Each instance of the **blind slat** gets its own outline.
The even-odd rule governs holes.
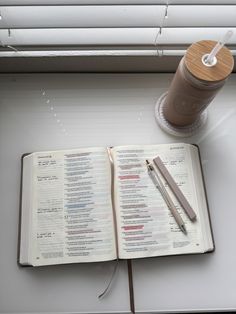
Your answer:
[[[22,58],[22,57],[26,58],[30,57],[31,58],[52,57],[50,58],[57,57],[90,57],[119,56],[117,57],[124,56],[124,57],[131,56],[138,57],[143,56],[147,57],[160,56],[184,56],[187,50],[163,50],[159,51],[155,49],[135,50],[126,50],[124,49],[120,50],[112,49],[114,50],[109,50],[104,50],[51,50],[29,51],[19,51],[15,52],[11,51],[0,51],[0,57],[15,58]],[[232,55],[236,57],[236,50],[231,50]]]
[[[142,26],[150,27],[157,26],[163,18],[165,7],[163,6],[84,6],[41,6],[37,7],[29,6],[23,7],[1,7],[1,14],[2,18],[0,21],[0,28],[55,28],[59,27],[63,28],[68,27],[86,27],[84,28],[92,27],[135,27]]]
[[[26,29],[23,30],[19,29],[10,31],[10,38],[7,30],[0,30],[0,38],[3,45],[20,46],[84,46],[92,46],[133,45],[140,46],[145,45],[150,46],[154,46],[155,41],[158,29],[154,28],[147,28],[143,29],[137,28],[118,28],[114,29],[110,28],[102,29],[93,29],[36,29],[32,30]],[[177,28],[164,28],[161,35],[158,38],[158,44],[165,46],[172,46],[189,45],[194,42],[201,40],[207,40],[209,39],[218,41],[225,33],[227,29],[221,28],[186,28],[181,30]],[[234,32],[234,33],[229,42],[230,45],[236,45],[236,28],[231,28]]]
[[[175,28],[163,28],[161,36],[158,37],[158,43],[161,45],[171,45],[175,46],[179,44],[182,45],[189,45],[195,42],[203,40],[212,40],[219,41],[225,34],[228,29],[226,28],[184,28],[180,30],[181,29]],[[236,45],[236,27],[229,28],[233,31],[233,35],[227,43],[227,44],[232,45]]]
[[[167,0],[0,0],[0,5],[8,6],[13,5],[30,5],[34,6],[43,5],[118,5],[123,5],[130,4],[135,5],[142,4],[146,5],[159,4],[166,4]],[[189,5],[200,4],[204,5],[211,4],[220,4],[224,5],[231,4],[235,4],[235,0],[169,0],[168,3],[171,4],[185,4]]]
[[[95,29],[40,29],[28,30],[30,29],[21,30],[19,29],[11,31],[11,37],[8,36],[8,30],[0,30],[0,38],[5,45],[21,46],[48,45],[96,45],[132,45],[149,44],[154,42],[157,31],[157,29],[148,28],[142,29],[133,29],[131,28],[127,29],[123,28],[121,29],[117,28]]]
[[[168,11],[168,19],[165,20],[164,26],[169,27],[225,27],[236,26],[236,5],[230,5],[226,6],[218,5],[210,6],[212,5],[203,5],[205,6],[199,5],[178,5],[173,6],[169,6]]]
[[[127,6],[57,6],[45,6],[35,7],[31,6],[19,7],[2,7],[0,11],[2,18],[0,21],[0,28],[63,28],[82,27],[87,28],[104,27],[156,27],[161,26],[165,12],[165,6],[161,5],[139,6],[137,5],[133,6],[129,5]],[[189,6],[183,5],[176,6],[173,5],[168,8],[168,19],[164,20],[164,27],[227,27],[236,26],[236,6],[230,5],[226,6],[194,5]]]

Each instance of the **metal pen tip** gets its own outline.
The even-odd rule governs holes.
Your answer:
[[[155,169],[153,167],[147,159],[146,161],[146,165],[148,169],[148,171],[152,171]]]
[[[185,225],[181,224],[183,225],[180,225],[180,228],[183,233],[187,235],[187,231]]]

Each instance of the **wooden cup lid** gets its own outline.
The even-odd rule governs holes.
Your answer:
[[[233,69],[234,64],[234,60],[232,55],[229,49],[224,46],[216,55],[217,63],[213,66],[209,67],[203,64],[202,58],[205,54],[209,54],[217,43],[216,41],[207,40],[203,40],[195,43],[190,46],[187,50],[185,57],[185,64],[190,73],[198,79],[204,81],[211,81],[211,82],[224,80],[229,76]]]

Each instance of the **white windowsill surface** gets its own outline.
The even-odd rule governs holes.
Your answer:
[[[236,168],[236,111],[235,107],[236,91],[236,74],[232,75],[225,86],[209,107],[207,125],[197,134],[189,138],[179,139],[166,134],[157,126],[154,116],[154,106],[161,94],[166,91],[173,76],[172,74],[7,74],[0,76],[0,188],[1,193],[0,216],[0,313],[73,313],[121,313],[130,311],[126,262],[122,262],[110,293],[101,302],[96,297],[103,291],[112,270],[112,263],[81,264],[36,268],[22,268],[16,264],[20,189],[20,159],[22,154],[35,151],[96,146],[112,146],[124,144],[152,144],[178,142],[182,141],[199,145],[201,154],[216,248],[214,253],[204,255],[171,257],[140,260],[133,262],[134,293],[136,311],[140,313],[153,312],[236,310],[236,274],[235,270],[236,254],[234,240],[236,236],[235,186]]]

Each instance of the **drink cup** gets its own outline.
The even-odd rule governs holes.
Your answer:
[[[233,69],[234,63],[230,50],[224,47],[219,51],[215,58],[214,62],[210,65],[205,62],[207,54],[209,54],[216,44],[216,41],[200,41],[190,46],[185,55],[181,60],[163,103],[162,110],[164,118],[169,123],[175,127],[183,127],[193,125],[200,117],[210,103],[212,102],[216,95],[224,85]]]

